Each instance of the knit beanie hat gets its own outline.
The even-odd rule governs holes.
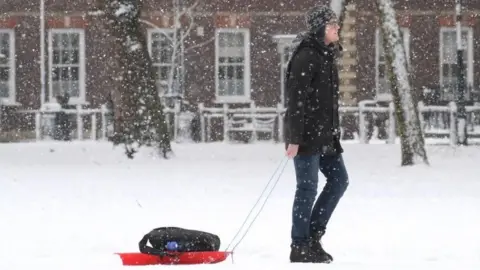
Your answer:
[[[321,6],[316,6],[311,9],[306,13],[305,18],[305,22],[309,33],[316,33],[320,31],[325,29],[326,24],[333,20],[337,20],[337,17],[334,11],[327,6],[323,5],[319,5]]]

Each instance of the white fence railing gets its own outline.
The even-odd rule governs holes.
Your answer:
[[[209,108],[199,103],[201,142],[209,142],[213,131],[218,131],[219,125],[212,125],[212,119],[218,119],[222,122],[220,127],[223,132],[223,141],[229,141],[231,132],[242,131],[247,131],[251,133],[251,141],[257,140],[259,132],[268,133],[273,137],[277,133],[277,141],[283,141],[283,120],[285,109],[280,104],[276,107],[257,107],[252,102],[248,108],[233,108],[226,104],[221,107],[213,107]],[[361,101],[357,107],[340,107],[340,119],[342,135],[347,129],[354,130],[354,137],[361,143],[368,143],[380,129],[384,130],[384,139],[388,143],[395,143],[397,136],[396,122],[393,102],[387,107],[378,106],[374,101]],[[447,138],[451,144],[455,144],[457,139],[456,128],[456,118],[457,108],[453,102],[446,106],[427,106],[420,102],[418,108],[422,128],[426,138]],[[468,117],[468,136],[480,138],[480,106],[466,106]],[[350,118],[350,123],[345,122],[346,118]]]
[[[52,137],[55,130],[55,117],[59,112],[75,116],[75,120],[69,119],[75,126],[71,129],[75,131],[76,135],[74,139],[79,140],[86,139],[85,132],[89,131],[88,139],[93,140],[99,139],[104,140],[113,132],[113,119],[108,118],[111,112],[106,105],[101,105],[100,108],[83,108],[82,105],[76,105],[74,109],[62,109],[58,103],[47,103],[42,108],[34,110],[21,110],[16,113],[25,114],[23,115],[33,114],[35,121],[35,136],[36,140],[41,140]],[[182,115],[180,112],[180,107],[178,103],[172,108],[165,108],[164,112],[166,116],[165,120],[174,139],[177,138],[177,134],[181,126]],[[84,126],[85,122],[89,123],[89,127]],[[85,116],[89,117],[91,119],[85,119]],[[100,125],[99,127],[98,120],[100,120]]]
[[[201,143],[220,139],[229,142],[235,132],[241,132],[249,134],[249,142],[264,138],[277,141],[283,141],[283,121],[285,108],[280,104],[275,107],[257,107],[253,102],[247,107],[236,107],[225,103],[220,107],[205,107],[203,103],[199,103],[197,112],[182,112],[179,103],[172,108],[165,108],[166,121],[169,128],[172,139],[179,141],[184,137],[191,137],[193,120],[198,120],[198,131]],[[357,140],[361,143],[366,143],[375,138],[391,143],[395,143],[397,136],[396,125],[393,102],[387,107],[378,106],[374,101],[360,101],[358,106],[346,107],[341,106],[339,110],[342,139],[350,139]],[[76,139],[80,140],[85,138],[85,131],[89,131],[89,140],[106,139],[111,131],[113,122],[109,118],[110,112],[105,105],[95,109],[85,109],[80,104],[74,109],[63,109],[56,107],[51,108],[47,106],[39,110],[23,110],[18,113],[34,114],[36,139],[41,140],[47,137],[52,129],[55,113],[60,111],[70,115],[75,115],[75,126]],[[418,108],[421,123],[426,138],[441,138],[446,139],[452,144],[456,143],[457,138],[456,119],[457,108],[453,102],[446,106],[428,106],[420,102]],[[469,137],[480,138],[480,106],[466,106],[468,117],[467,121]],[[89,123],[89,128],[84,128],[84,123]],[[223,136],[215,136],[218,132]],[[100,125],[97,123],[100,118]]]
[[[75,123],[76,139],[81,140],[85,138],[84,116],[90,116],[90,129],[89,127],[90,134],[89,138],[95,141],[98,137],[97,133],[98,119],[98,115],[100,115],[100,139],[107,139],[108,126],[107,114],[110,112],[104,104],[99,108],[82,108],[82,105],[75,106],[75,109],[66,109],[60,108],[58,104],[52,103],[37,110],[22,110],[17,112],[21,114],[34,114],[35,124],[35,130],[36,140],[41,140],[52,135],[55,129],[54,124],[55,115],[60,112],[62,112],[68,115],[76,115],[74,123]]]
[[[257,140],[257,132],[264,132],[269,133],[273,136],[275,129],[275,122],[278,122],[278,130],[283,130],[283,121],[279,121],[282,117],[285,110],[280,104],[276,108],[272,107],[256,107],[254,103],[250,103],[250,107],[244,108],[230,108],[228,104],[224,104],[222,108],[210,108],[204,107],[203,103],[199,103],[199,107],[200,123],[201,141],[206,142],[211,136],[211,122],[212,118],[221,118],[223,121],[223,135],[224,141],[229,141],[231,131],[247,131],[252,133],[252,140]]]

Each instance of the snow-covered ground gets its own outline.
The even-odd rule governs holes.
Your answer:
[[[0,144],[0,269],[97,270],[125,269],[113,252],[138,251],[138,241],[152,228],[171,225],[208,231],[219,235],[225,248],[283,157],[283,145],[264,143],[250,144],[174,144],[176,157],[168,161],[154,158],[146,150],[134,160],[125,159],[121,148],[114,148],[108,143],[76,142],[72,144],[44,142],[44,143]],[[334,263],[329,266],[288,264],[291,208],[295,185],[294,174],[291,160],[271,198],[249,233],[236,250],[233,265],[230,259],[215,265],[185,266],[190,268],[209,269],[316,269],[323,266],[332,269],[410,269],[480,269],[480,147],[453,148],[448,146],[429,145],[428,150],[431,166],[400,167],[399,145],[372,144],[368,145],[345,144],[345,159],[350,175],[350,186],[332,219],[324,243],[326,248],[335,258]],[[139,269],[158,269],[171,266],[147,266]]]

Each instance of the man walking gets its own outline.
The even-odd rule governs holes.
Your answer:
[[[287,100],[287,111],[285,119],[285,125],[286,155],[294,160],[294,164],[297,182],[292,214],[291,247],[290,262],[301,262],[330,263],[334,258],[324,250],[320,241],[325,232],[329,220],[338,203],[348,186],[348,175],[342,157],[343,150],[340,144],[338,103],[339,95],[339,78],[336,63],[336,55],[338,50],[334,44],[339,40],[338,33],[339,28],[336,15],[330,8],[323,6],[318,6],[307,12],[305,20],[309,31],[298,36],[287,70],[286,78]],[[319,170],[326,178],[326,183],[319,197],[315,203],[317,192]]]

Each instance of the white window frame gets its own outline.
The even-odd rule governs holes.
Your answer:
[[[473,28],[466,26],[461,28],[462,32],[467,31],[467,64],[466,78],[467,90],[468,92],[468,85],[473,85],[474,78],[474,53],[473,46],[474,48],[473,39]],[[441,27],[439,33],[439,84],[442,92],[443,90],[443,50],[444,44],[443,37],[443,33],[452,31],[452,32],[456,33],[456,26],[452,27]],[[453,91],[451,99],[454,100],[455,96],[455,88],[451,91]],[[467,97],[469,93],[465,93]],[[456,41],[456,35],[455,38]]]
[[[391,92],[385,93],[384,91],[380,92],[379,63],[380,65],[380,50],[381,50],[380,46],[381,30],[380,28],[376,28],[375,35],[375,87],[376,95],[375,99],[378,101],[392,101],[392,96]],[[410,41],[411,43],[410,36],[410,32],[409,28],[403,27],[399,27],[403,35],[403,41],[406,53],[406,57],[407,65],[410,65]],[[385,72],[386,74],[386,69]]]
[[[148,42],[147,46],[150,57],[151,55],[152,57],[152,35],[158,33],[166,35],[174,34],[175,30],[176,29],[168,28],[149,28],[147,31],[147,36],[148,36],[147,40]],[[157,90],[160,96],[181,96],[181,94],[179,93],[172,92],[172,89],[159,89],[157,86]],[[161,66],[170,66],[170,69],[175,67],[174,66],[172,62],[173,59],[170,60],[170,63],[157,63],[153,61],[155,60],[151,57],[152,59],[152,64],[155,69],[155,72],[157,72],[157,68]],[[162,90],[167,90],[163,93]],[[179,50],[182,48],[178,48]],[[176,52],[179,53],[181,52]]]
[[[48,79],[49,83],[48,92],[49,90],[48,96],[50,101],[56,100],[56,97],[53,96],[52,82],[53,82],[52,74],[53,60],[53,34],[74,33],[79,34],[79,91],[79,97],[70,97],[69,102],[70,105],[83,104],[87,104],[86,99],[86,78],[85,55],[85,30],[81,28],[53,28],[48,30],[48,67],[49,65],[48,74]]]
[[[246,28],[217,28],[215,31],[215,94],[217,103],[249,103],[251,100],[251,84],[250,77],[251,79],[250,52],[250,29]],[[220,96],[218,92],[219,88],[219,75],[218,77],[220,63],[219,62],[219,33],[243,33],[244,37],[244,45],[245,43],[244,52],[245,59],[244,62],[244,95],[238,96]]]
[[[8,98],[2,97],[0,102],[7,105],[11,105],[16,104],[16,71],[15,73],[16,67],[15,44],[15,33],[13,29],[0,29],[0,33],[4,34],[8,34],[9,38],[9,54],[10,52],[9,61],[10,59],[9,66],[9,96]]]
[[[285,54],[284,56],[285,49],[292,46],[292,43],[296,36],[297,35],[290,34],[287,34],[283,35],[276,35],[272,38],[277,42],[277,48],[280,59],[279,60],[280,82],[280,101],[283,106],[286,106],[285,101],[286,103],[285,96],[285,73],[288,63],[288,61],[284,61],[285,59]]]

